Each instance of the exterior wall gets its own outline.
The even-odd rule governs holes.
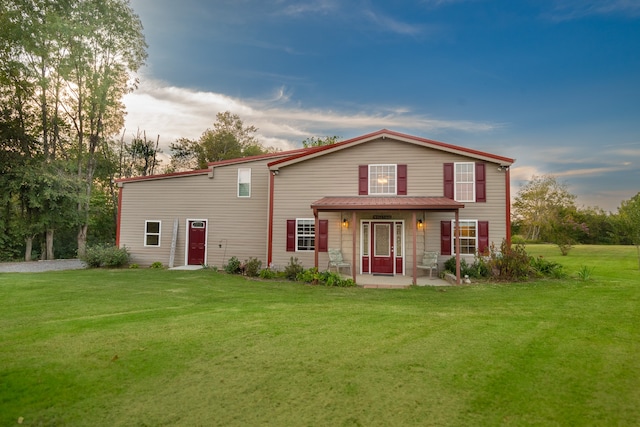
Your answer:
[[[146,266],[158,260],[168,266],[170,255],[174,219],[178,219],[179,227],[174,266],[185,265],[186,225],[187,219],[207,220],[207,241],[206,264],[221,267],[234,255],[243,261],[251,257],[259,258],[266,267],[267,209],[269,172],[266,164],[274,158],[265,160],[239,163],[215,167],[212,179],[207,174],[181,176],[162,179],[122,182],[122,207],[120,219],[120,246],[126,246],[132,254],[131,262]],[[145,220],[161,220],[161,247],[144,247],[144,232]],[[238,168],[251,168],[251,198],[237,198]]]
[[[407,196],[443,197],[443,164],[449,162],[477,162],[476,159],[410,143],[381,138],[280,168],[279,174],[274,177],[273,262],[277,265],[287,265],[291,256],[297,257],[305,267],[313,266],[314,252],[286,252],[286,219],[314,218],[310,205],[315,201],[327,196],[358,196],[358,164],[407,164]],[[329,248],[342,248],[344,258],[357,267],[360,261],[352,259],[352,227],[357,227],[356,244],[356,253],[360,255],[360,221],[378,216],[389,217],[395,220],[404,220],[405,238],[405,274],[411,274],[413,266],[412,253],[412,212],[385,211],[357,212],[357,224],[351,224],[352,211],[339,212],[319,212],[320,219],[329,219]],[[498,163],[486,163],[486,180],[487,203],[465,203],[465,208],[460,210],[460,219],[473,219],[489,221],[489,241],[498,244],[506,237],[505,200],[505,173],[498,170]],[[417,253],[420,260],[423,251],[440,251],[440,220],[454,220],[454,212],[416,211],[417,218],[423,218],[425,222],[424,230],[417,230]],[[323,268],[328,261],[327,254],[320,253],[319,268]],[[342,218],[347,218],[350,223],[346,230],[341,227]],[[440,260],[447,260],[447,255]]]

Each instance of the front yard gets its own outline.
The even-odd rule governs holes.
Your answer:
[[[256,281],[209,271],[95,270],[29,274],[0,274],[0,425],[88,425],[97,426],[140,425],[345,425],[640,425],[640,272],[625,266],[636,261],[634,248],[600,248],[593,253],[577,248],[557,261],[567,264],[571,279],[520,284],[378,290],[310,286],[297,283]],[[574,273],[584,265],[595,267],[588,281],[579,280]],[[552,247],[532,247],[530,252],[555,258]]]

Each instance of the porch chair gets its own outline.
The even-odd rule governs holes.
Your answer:
[[[431,280],[433,270],[435,270],[437,276],[438,270],[438,258],[439,252],[424,252],[421,264],[416,265],[418,269],[429,270],[429,277]]]
[[[331,268],[335,267],[337,273],[340,273],[340,268],[349,268],[349,272],[351,272],[351,264],[343,260],[342,253],[340,249],[328,249],[329,259],[328,266],[328,270],[331,271]]]

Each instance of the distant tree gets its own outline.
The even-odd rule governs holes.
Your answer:
[[[554,241],[553,225],[559,222],[563,212],[575,211],[575,202],[576,196],[570,193],[566,185],[559,183],[555,177],[551,175],[533,176],[531,180],[520,189],[513,203],[513,212],[515,221],[519,223],[521,231],[525,234],[525,238],[529,240],[542,240]]]
[[[338,142],[339,138],[338,136],[328,136],[324,137],[319,137],[321,138],[312,137],[304,139],[302,142],[303,147],[306,148],[322,146],[330,145],[334,144]]]
[[[269,152],[257,140],[254,135],[257,130],[254,126],[245,126],[239,116],[226,111],[217,114],[213,129],[207,129],[197,141],[182,138],[171,144],[172,159],[171,166],[172,170],[195,169],[206,169],[207,163],[262,154]]]
[[[626,234],[637,248],[639,268],[640,270],[640,192],[635,195],[635,196],[628,200],[623,201],[618,209],[619,222],[620,226],[620,232]]]
[[[132,140],[130,144],[124,144],[123,149],[121,154],[122,158],[122,176],[126,177],[137,176],[145,176],[154,174],[156,167],[160,161],[156,156],[163,151],[158,148],[159,140],[159,134],[155,142],[147,139],[146,132],[142,132],[138,131],[136,137]]]

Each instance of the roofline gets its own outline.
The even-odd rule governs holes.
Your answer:
[[[434,140],[414,136],[384,129],[334,144],[312,148],[285,158],[274,161],[268,164],[269,168],[277,169],[281,167],[321,155],[326,151],[330,152],[340,150],[349,145],[355,145],[379,138],[391,137],[411,143],[420,143],[431,147],[458,154],[465,154],[498,163],[502,166],[509,166],[515,162],[515,159],[454,145]]]
[[[204,169],[185,171],[170,173],[116,179],[115,183],[121,183],[143,181],[164,179],[180,177],[202,175],[210,173],[213,168],[223,166],[246,163],[265,159],[295,155],[309,149],[305,148],[301,148],[287,151],[263,154],[245,157],[224,160],[208,163],[208,168]]]

